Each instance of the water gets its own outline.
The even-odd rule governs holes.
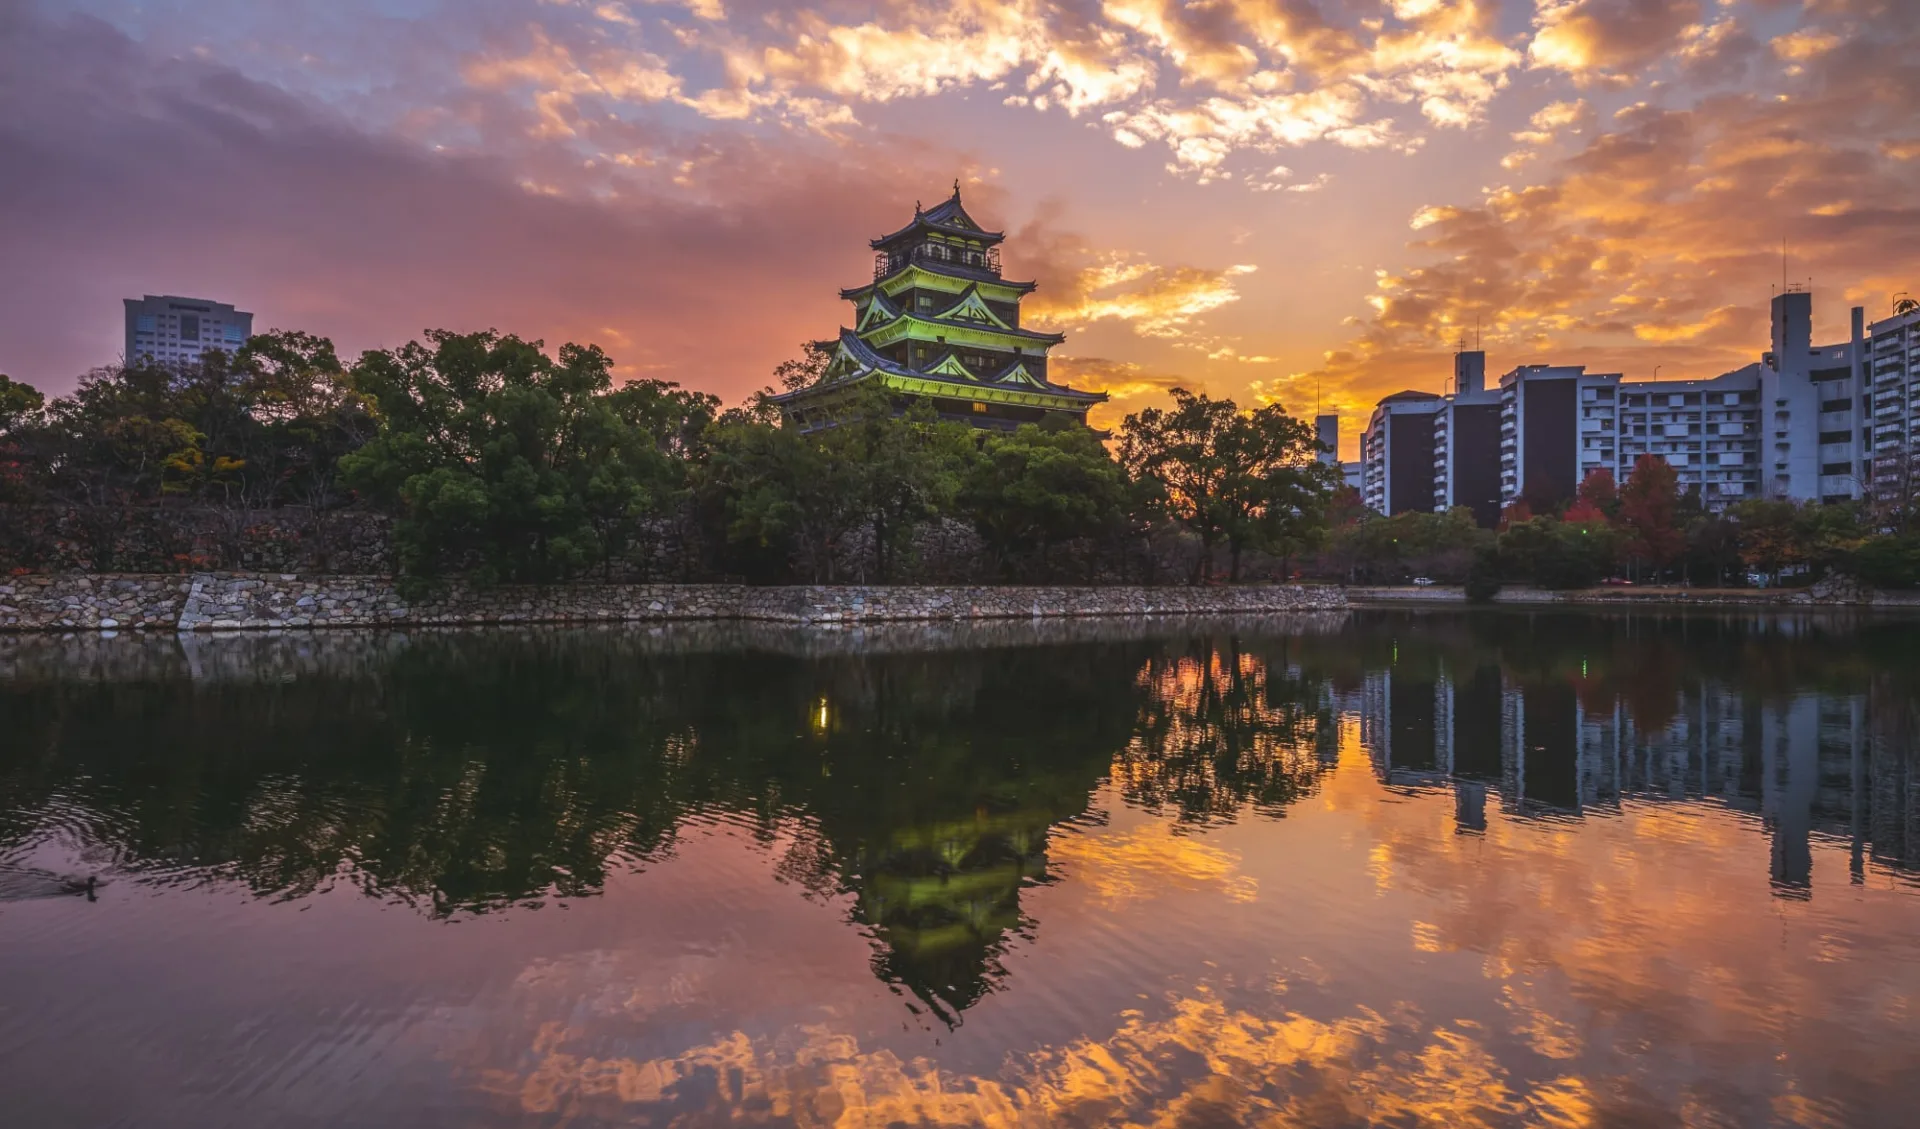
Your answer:
[[[1242,622],[1097,623],[825,633],[758,628],[0,640],[0,1121],[19,1126],[1178,1125],[1911,1126],[1920,1091],[1920,762],[1915,748],[1920,656],[1911,622],[1701,616],[1373,613]],[[61,876],[103,878],[90,899]]]

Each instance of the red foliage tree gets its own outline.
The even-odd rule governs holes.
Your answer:
[[[1589,472],[1577,490],[1576,505],[1585,504],[1597,510],[1610,519],[1617,514],[1620,502],[1619,491],[1611,470],[1603,468]],[[1569,509],[1569,520],[1573,520]]]
[[[1531,520],[1534,515],[1531,505],[1524,499],[1518,499],[1503,508],[1500,514],[1499,529],[1503,531],[1511,525],[1525,522]]]
[[[1653,566],[1657,573],[1672,564],[1684,549],[1685,539],[1677,519],[1680,499],[1676,471],[1664,459],[1652,454],[1644,454],[1639,457],[1620,495],[1619,518],[1629,535],[1628,551],[1632,556]]]

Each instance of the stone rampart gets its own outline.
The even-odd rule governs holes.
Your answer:
[[[179,622],[193,578],[182,575],[55,574],[45,575],[0,576],[0,631],[66,630],[173,629]]]
[[[1312,586],[1166,587],[940,587],[676,585],[637,584],[475,587],[456,580],[409,599],[389,577],[196,572],[183,577],[70,574],[0,579],[0,631],[45,631],[142,628],[202,631],[477,624],[634,622],[684,620],[746,620],[793,624],[832,624],[1145,615],[1258,614],[1345,608],[1342,589]]]

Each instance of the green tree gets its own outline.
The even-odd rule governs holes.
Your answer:
[[[34,481],[37,476],[25,434],[38,424],[44,401],[43,395],[32,386],[12,380],[0,373],[0,503],[31,501],[35,495]]]
[[[1338,468],[1320,460],[1318,439],[1312,425],[1288,415],[1279,405],[1268,405],[1249,413],[1239,413],[1220,447],[1230,469],[1221,489],[1224,528],[1230,555],[1229,582],[1239,582],[1244,551],[1252,549],[1281,557],[1283,576],[1290,575],[1290,560],[1318,544],[1324,538],[1332,492],[1342,484]]]
[[[1240,554],[1249,546],[1271,545],[1296,551],[1323,527],[1326,501],[1337,484],[1336,472],[1318,463],[1312,430],[1274,405],[1243,414],[1235,403],[1175,388],[1172,409],[1149,408],[1126,418],[1120,432],[1120,462],[1134,478],[1157,485],[1159,505],[1196,536],[1201,550],[1190,577],[1191,583],[1211,582],[1217,549],[1225,542],[1234,557],[1230,579],[1237,579]]]
[[[1867,532],[1863,523],[1861,507],[1852,502],[1830,503],[1809,503],[1799,508],[1792,531],[1802,555],[1815,576],[1825,575],[1830,569],[1844,564],[1865,539]]]
[[[919,400],[903,405],[877,384],[860,384],[820,411],[831,415],[812,431],[764,422],[745,413],[727,413],[713,430],[708,464],[702,484],[708,507],[722,514],[726,538],[774,555],[796,557],[814,583],[835,583],[860,534],[867,534],[873,575],[882,582],[893,575],[916,527],[951,510],[975,450],[970,428],[940,421],[930,402]]]
[[[611,361],[595,346],[564,345],[552,359],[535,343],[489,331],[466,334],[431,330],[425,342],[365,354],[352,370],[353,385],[376,402],[383,423],[379,435],[341,462],[348,483],[396,511],[395,538],[403,571],[415,579],[463,565],[480,583],[552,581],[576,574],[614,551],[604,526],[639,519],[647,504],[648,449],[637,430],[624,424],[611,399]]]
[[[958,498],[959,510],[969,518],[1003,573],[1017,559],[1032,557],[1042,579],[1053,574],[1049,550],[1061,542],[1102,536],[1126,520],[1129,498],[1125,474],[1095,433],[1079,425],[1027,424],[1010,434],[988,436],[980,456],[970,467]]]
[[[1912,589],[1920,586],[1920,536],[1909,534],[1890,534],[1867,538],[1852,551],[1848,564],[1850,571],[1863,583],[1876,588]]]
[[[1607,574],[1617,556],[1617,536],[1610,527],[1567,523],[1546,516],[1513,522],[1499,535],[1498,545],[1502,574],[1509,579],[1527,581],[1545,588],[1570,589],[1590,587]]]
[[[30,424],[35,421],[44,405],[44,396],[36,389],[30,385],[12,380],[6,374],[0,374],[0,435],[4,435],[23,425]]]

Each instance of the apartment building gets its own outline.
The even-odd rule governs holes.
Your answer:
[[[252,333],[252,313],[237,310],[234,306],[208,300],[168,295],[145,295],[141,300],[125,299],[125,360],[130,364],[142,357],[169,364],[194,364],[207,349],[237,350]]]
[[[1485,388],[1485,356],[1475,351],[1455,355],[1455,390],[1445,397],[1403,392],[1380,403],[1362,446],[1366,504],[1382,513],[1470,505],[1481,524],[1493,525],[1501,507],[1525,500],[1535,512],[1563,504],[1591,472],[1605,468],[1623,483],[1641,456],[1655,454],[1675,468],[1680,485],[1714,509],[1756,496],[1827,501],[1920,494],[1920,461],[1915,461],[1913,440],[1920,437],[1920,311],[1909,311],[1865,328],[1861,309],[1855,308],[1848,342],[1817,347],[1811,342],[1812,295],[1790,287],[1771,300],[1771,345],[1756,362],[1710,379],[1627,381],[1618,373],[1588,373],[1584,367],[1528,363],[1506,372],[1493,390]],[[1391,460],[1407,458],[1430,429],[1433,483],[1424,491],[1398,488]],[[1398,443],[1389,440],[1397,426],[1408,435]]]
[[[1920,450],[1916,449],[1920,434],[1920,309],[1912,309],[1868,326],[1862,377],[1867,387],[1863,401],[1868,413],[1872,496],[1885,505],[1907,505],[1920,495]]]
[[[1501,391],[1485,387],[1485,352],[1463,350],[1455,355],[1454,390],[1434,415],[1434,490],[1436,511],[1463,505],[1471,509],[1478,524],[1490,527],[1497,522],[1502,500],[1498,459],[1490,456],[1499,449],[1501,421]]]
[[[1397,393],[1379,402],[1362,436],[1362,496],[1366,505],[1377,512],[1390,515],[1413,511],[1427,512],[1435,509],[1435,415],[1447,402],[1439,394],[1409,390]]]
[[[1642,455],[1653,454],[1665,459],[1674,469],[1681,489],[1695,491],[1710,508],[1761,495],[1760,434],[1760,366],[1756,364],[1709,380],[1624,383],[1618,390],[1619,406],[1616,426],[1618,479],[1623,480]]]
[[[1501,416],[1497,453],[1503,505],[1523,500],[1538,512],[1571,499],[1580,484],[1592,471],[1617,467],[1617,408],[1621,374],[1587,374],[1584,366],[1523,365],[1502,376],[1499,385]]]

